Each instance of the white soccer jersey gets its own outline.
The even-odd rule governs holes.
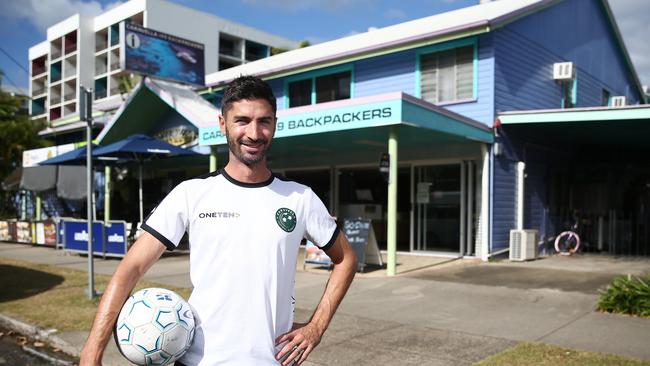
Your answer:
[[[192,346],[180,361],[188,366],[201,365],[226,365],[249,366],[278,365],[275,356],[279,349],[275,347],[275,338],[291,329],[293,321],[295,268],[300,241],[304,237],[322,248],[328,248],[333,244],[338,233],[335,223],[318,197],[308,187],[272,176],[265,182],[253,184],[240,182],[229,176],[224,169],[203,177],[184,181],[171,191],[146,219],[142,227],[173,251],[187,230],[189,234],[190,252],[190,276],[194,289],[188,301],[193,309],[197,326]]]

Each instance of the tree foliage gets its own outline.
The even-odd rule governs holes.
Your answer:
[[[24,101],[25,97],[12,94],[4,91],[0,84],[0,180],[4,179],[11,171],[22,164],[22,154],[24,150],[48,146],[48,142],[38,136],[38,131],[45,127],[42,122],[31,121],[26,113],[21,110],[21,105]]]

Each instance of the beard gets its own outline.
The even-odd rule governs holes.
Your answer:
[[[227,126],[225,129],[227,142],[230,150],[239,161],[248,166],[252,166],[257,164],[264,160],[267,152],[270,146],[270,141],[263,139],[252,140],[247,138],[243,138],[236,140],[230,136]],[[248,145],[251,144],[258,144],[262,145],[259,151],[255,154],[245,153],[242,149],[242,145]]]

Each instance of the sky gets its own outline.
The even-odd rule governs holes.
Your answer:
[[[477,4],[478,0],[186,0],[169,0],[297,41],[307,40],[314,44],[366,31],[371,27],[383,27]],[[0,0],[0,68],[4,73],[2,84],[4,89],[22,91],[26,95],[28,87],[28,48],[45,40],[46,28],[76,13],[96,15],[123,2],[119,0]],[[650,0],[608,0],[637,73],[643,85],[650,85]]]

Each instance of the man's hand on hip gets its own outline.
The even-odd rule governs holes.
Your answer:
[[[293,365],[301,365],[308,357],[313,350],[320,342],[323,332],[313,323],[294,323],[292,330],[282,335],[276,339],[276,345],[285,344],[281,351],[276,355],[276,359],[283,360],[282,366]]]

